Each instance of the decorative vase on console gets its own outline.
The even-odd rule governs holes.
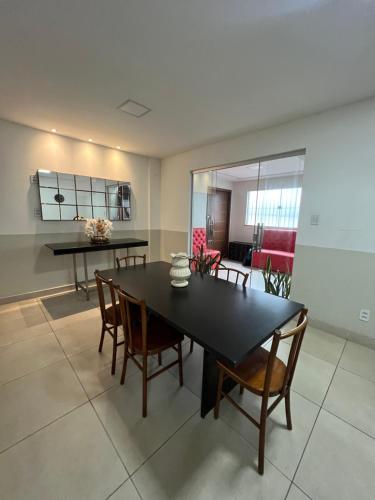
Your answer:
[[[85,232],[86,236],[90,239],[91,243],[96,244],[104,244],[109,242],[112,230],[112,222],[106,219],[96,218],[87,220],[85,227]]]
[[[172,253],[171,255],[172,259],[172,266],[170,272],[170,277],[172,278],[171,285],[174,287],[180,288],[188,286],[188,280],[191,276],[191,272],[189,266],[189,261],[188,257],[186,253],[181,252],[176,254]]]

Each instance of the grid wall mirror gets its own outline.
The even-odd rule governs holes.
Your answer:
[[[37,176],[38,180],[42,220],[58,221],[81,220],[100,217],[114,221],[131,220],[131,186],[129,182],[118,181],[43,170],[37,170]]]

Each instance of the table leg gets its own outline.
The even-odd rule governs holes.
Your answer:
[[[113,249],[113,266],[115,269],[117,265],[116,260],[116,249]]]
[[[201,403],[201,417],[204,418],[209,411],[214,408],[216,401],[216,397],[219,371],[217,365],[215,356],[210,352],[204,349],[203,369]],[[223,392],[230,392],[236,384],[233,380],[228,378],[224,381],[223,388]]]
[[[83,253],[84,270],[85,280],[85,285],[86,299],[89,300],[89,294],[88,277],[87,260],[86,253]]]
[[[73,254],[73,262],[74,272],[75,288],[77,292],[79,288],[78,285],[77,268],[76,259],[76,254]]]

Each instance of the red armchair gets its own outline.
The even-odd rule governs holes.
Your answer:
[[[207,247],[206,230],[205,228],[193,228],[193,245],[192,251],[193,249],[193,254],[196,255],[200,253],[201,246],[203,245],[203,250],[205,254],[214,257],[219,254],[220,256],[220,251],[212,249],[208,249]]]
[[[293,266],[296,238],[297,230],[275,229],[264,229],[264,232],[262,248],[259,252],[253,252],[252,257],[252,266],[261,269],[265,269],[268,255],[271,258],[272,270],[275,271],[279,270],[281,272],[292,272]]]

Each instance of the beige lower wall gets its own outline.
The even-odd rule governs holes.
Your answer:
[[[375,297],[372,280],[375,269],[375,254],[371,253],[297,245],[296,250],[293,277],[292,298],[304,302],[309,309],[311,319],[314,324],[346,337],[356,336],[358,341],[365,343],[374,344],[375,336]],[[361,308],[369,309],[372,315],[369,322],[363,322],[358,319]]]
[[[0,235],[0,300],[19,295],[45,290],[74,283],[72,255],[55,256],[44,244],[68,241],[75,241],[79,238],[84,239],[84,235],[75,233],[53,233],[32,235],[28,234],[18,235]],[[113,233],[113,238],[130,237],[148,240],[150,246],[131,249],[131,253],[141,254],[146,253],[149,261],[160,260],[160,230],[128,230]],[[96,268],[105,268],[113,265],[113,255],[111,250],[87,254],[89,278],[92,278],[93,272]],[[79,279],[83,281],[82,255],[77,255],[77,260]],[[117,250],[117,256],[125,255],[126,250]]]

